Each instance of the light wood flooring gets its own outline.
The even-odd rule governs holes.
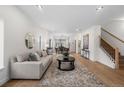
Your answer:
[[[96,76],[98,78],[104,83],[108,86],[116,86],[116,87],[120,86],[124,86],[124,69],[116,70],[110,68],[102,64],[97,62],[93,62],[84,58],[83,58],[78,54],[74,54],[75,58],[80,62],[81,62],[81,64],[86,66],[89,70],[89,71],[93,72]],[[30,87],[34,86],[38,84],[40,80],[11,80],[9,81],[5,84],[1,87]]]

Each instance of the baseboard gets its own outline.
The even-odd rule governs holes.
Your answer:
[[[5,78],[1,80],[0,81],[0,86],[2,86],[4,84],[8,81],[9,81],[9,78]]]

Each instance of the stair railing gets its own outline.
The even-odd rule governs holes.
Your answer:
[[[111,46],[110,44],[101,37],[100,38],[100,44],[101,46],[105,51],[109,57],[112,61],[113,62],[115,63],[115,68],[118,69],[119,69],[119,49],[116,47]]]
[[[120,53],[118,47],[112,46],[108,41],[107,43],[107,39],[106,41],[101,35],[100,40],[101,43],[100,44],[103,49],[107,52],[108,55],[109,53],[109,56],[112,60],[115,64],[115,68],[118,69],[119,69],[119,61]],[[101,27],[101,31],[103,31],[110,35],[121,42],[124,43],[124,41],[119,38],[111,33],[102,28]],[[115,61],[113,61],[113,60],[114,60]]]
[[[119,41],[123,43],[124,43],[124,40],[123,40],[119,38],[113,34],[109,32],[103,28],[101,28],[101,31],[103,31],[107,33],[118,40]]]

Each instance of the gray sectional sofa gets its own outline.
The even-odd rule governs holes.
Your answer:
[[[11,58],[10,63],[10,73],[11,79],[40,79],[48,67],[52,61],[53,57],[52,55],[48,55],[44,57],[41,57],[39,61],[31,61],[17,62],[17,60],[16,56]],[[28,54],[23,54],[24,57],[27,58],[29,54],[27,53]]]

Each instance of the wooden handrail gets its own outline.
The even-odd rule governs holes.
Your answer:
[[[113,46],[103,38],[101,36],[99,37],[103,40],[110,46],[114,49],[115,49],[117,48]]]
[[[124,43],[124,40],[123,40],[119,38],[113,34],[102,28],[101,29],[101,30],[107,33],[121,42]]]

